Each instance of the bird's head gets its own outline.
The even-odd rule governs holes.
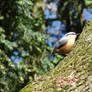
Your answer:
[[[69,32],[65,34],[65,36],[74,38],[75,40],[76,38],[79,34],[80,33],[77,33],[73,32]]]

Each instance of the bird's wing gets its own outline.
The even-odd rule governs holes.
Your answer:
[[[67,43],[68,39],[67,37],[65,37],[61,38],[57,43],[56,41],[56,45],[54,49],[59,49],[57,48],[61,47]]]

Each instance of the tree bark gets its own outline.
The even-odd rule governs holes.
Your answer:
[[[47,74],[36,80],[31,83],[30,83],[25,87],[21,90],[19,91],[22,92],[92,92],[92,19],[90,20],[89,20],[85,27],[84,26],[83,30],[81,34],[76,42],[76,43],[74,47],[70,53],[59,63],[55,69],[47,73]]]

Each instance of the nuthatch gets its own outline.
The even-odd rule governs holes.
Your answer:
[[[57,43],[56,41],[56,45],[52,53],[52,54],[57,53],[65,55],[69,52],[70,52],[70,51],[72,48],[75,42],[76,38],[78,34],[77,34],[74,32],[70,32],[66,34],[65,33],[64,37],[62,37]]]

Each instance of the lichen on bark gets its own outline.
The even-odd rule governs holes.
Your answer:
[[[75,45],[71,52],[70,52],[68,56],[67,56],[59,63],[55,69],[49,72],[37,80],[34,80],[31,84],[30,82],[27,86],[20,90],[20,92],[92,92],[92,19],[90,20],[89,20],[85,27],[84,27],[82,32],[79,37],[78,40],[77,40]]]

